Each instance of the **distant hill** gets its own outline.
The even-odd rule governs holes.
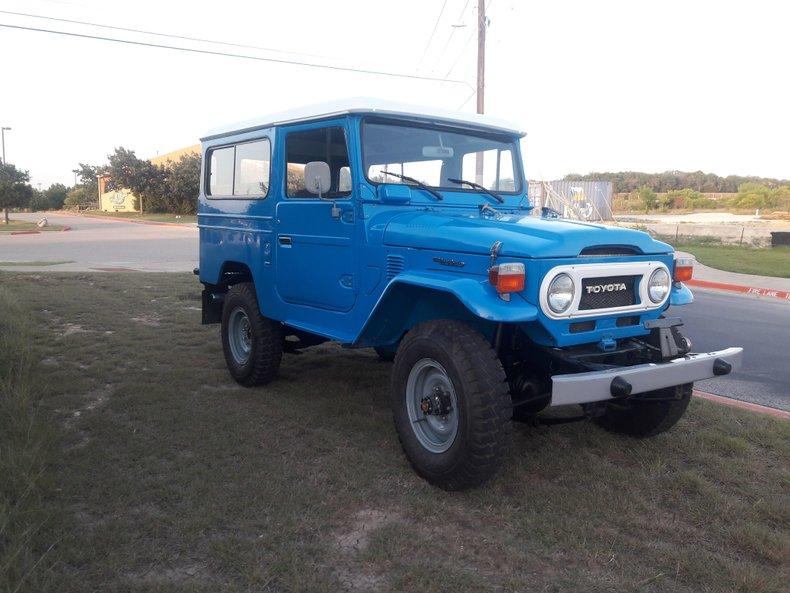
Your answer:
[[[783,180],[751,176],[732,176],[722,177],[700,171],[693,172],[671,171],[666,171],[662,173],[648,173],[628,171],[620,172],[593,172],[585,175],[575,174],[566,175],[564,179],[570,181],[601,180],[612,181],[614,193],[625,193],[634,191],[645,185],[660,193],[688,188],[704,193],[734,193],[739,191],[739,186],[744,183],[756,183],[772,188],[784,185],[790,185],[790,180]]]

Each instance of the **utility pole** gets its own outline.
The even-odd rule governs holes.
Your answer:
[[[477,113],[484,114],[485,67],[485,43],[486,25],[485,4],[486,0],[478,0],[478,38],[477,61],[477,83],[476,87]],[[484,164],[482,152],[478,152],[476,156],[476,183],[483,184],[483,168]]]
[[[10,131],[11,129],[10,127],[0,126],[0,135],[2,139],[2,163],[4,164],[6,163],[5,144],[5,133],[6,131]]]

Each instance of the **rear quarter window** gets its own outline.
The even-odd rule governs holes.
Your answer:
[[[213,149],[208,154],[208,190],[207,195],[216,198],[265,198],[269,191],[270,175],[271,145],[269,139],[264,139]]]

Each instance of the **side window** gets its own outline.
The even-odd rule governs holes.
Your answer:
[[[233,194],[237,196],[264,195],[268,193],[270,170],[270,145],[268,139],[236,145],[235,166],[235,177]]]
[[[265,197],[268,192],[270,175],[270,143],[268,139],[263,139],[231,146],[214,149],[209,152],[209,172],[208,195],[219,197]]]
[[[233,186],[234,154],[234,147],[227,147],[225,148],[215,149],[210,152],[209,169],[209,194],[219,196],[228,196],[232,194]]]
[[[351,194],[351,175],[349,158],[344,129],[339,126],[322,128],[289,133],[286,139],[286,193],[287,197],[308,198],[317,198],[314,194],[309,193],[305,188],[304,170],[306,163],[314,161],[324,161],[329,165],[331,176],[331,185],[327,196],[342,196]]]
[[[512,152],[508,150],[499,150],[493,149],[477,153],[468,153],[464,155],[462,163],[462,178],[482,184],[487,188],[494,191],[515,191],[515,178]],[[481,155],[483,165],[482,170],[482,179],[477,179],[477,169],[478,155]]]

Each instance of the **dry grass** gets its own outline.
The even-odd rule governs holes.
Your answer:
[[[387,404],[390,364],[379,362],[373,353],[326,346],[285,358],[280,379],[265,388],[247,390],[234,385],[225,371],[216,326],[199,326],[199,286],[193,275],[0,274],[0,286],[14,285],[15,297],[28,306],[42,379],[46,379],[46,407],[59,431],[57,463],[48,470],[56,486],[46,504],[65,509],[58,527],[36,537],[38,552],[56,542],[36,591],[421,591],[607,591],[684,592],[781,591],[788,580],[790,424],[697,400],[675,430],[652,440],[636,441],[612,436],[587,423],[545,429],[516,426],[513,450],[498,478],[484,488],[464,493],[447,493],[428,486],[410,470],[398,446]]]

